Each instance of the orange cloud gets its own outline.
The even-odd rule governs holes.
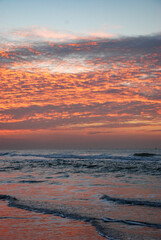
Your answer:
[[[61,43],[48,42],[30,43],[29,46],[21,44],[4,48],[0,53],[1,62],[0,73],[1,84],[0,107],[0,134],[4,137],[3,133],[10,136],[12,132],[18,131],[19,134],[28,131],[28,136],[31,136],[32,131],[41,132],[44,136],[48,132],[59,134],[64,137],[71,134],[78,137],[82,134],[88,139],[91,139],[92,133],[99,135],[105,140],[108,134],[114,137],[116,133],[129,135],[137,133],[138,134],[149,133],[150,136],[159,136],[161,127],[161,114],[160,110],[161,102],[161,89],[160,82],[161,78],[160,63],[161,62],[160,45],[156,45],[156,39],[137,39],[105,39],[89,41],[85,40]]]

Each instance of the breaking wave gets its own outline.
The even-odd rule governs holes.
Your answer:
[[[136,173],[147,173],[151,175],[161,175],[161,154],[145,153],[135,153],[131,152],[125,153],[119,152],[115,153],[103,151],[57,151],[53,152],[47,151],[42,151],[36,150],[34,151],[20,151],[0,152],[0,159],[1,157],[0,166],[0,172],[4,171],[17,170],[21,170],[25,168],[31,169],[40,168],[61,169],[66,169],[67,173],[74,172],[84,172],[89,173],[100,172],[105,173],[109,172]]]
[[[109,223],[116,223],[128,225],[132,225],[140,227],[148,227],[156,229],[161,229],[161,224],[145,222],[141,222],[137,221],[122,219],[115,219],[106,217],[100,218],[97,216],[90,216],[87,211],[87,213],[85,214],[81,214],[78,210],[78,209],[73,207],[71,208],[53,206],[49,205],[49,206],[42,202],[37,201],[25,200],[21,200],[14,197],[8,195],[4,195],[0,194],[0,200],[7,201],[9,206],[18,208],[23,209],[29,211],[38,212],[44,214],[53,214],[53,215],[65,218],[73,219],[75,220],[88,222],[93,226],[95,227],[97,231],[100,235],[112,240],[121,239],[127,239],[122,233],[116,232],[111,229],[110,230]]]
[[[104,195],[99,199],[105,199],[106,201],[110,201],[115,202],[119,204],[137,205],[142,206],[154,207],[161,208],[161,202],[145,201],[141,200],[129,199],[117,198],[105,195]]]
[[[144,160],[153,161],[161,160],[161,154],[151,153],[133,153],[122,155],[118,154],[112,155],[114,154],[104,153],[106,152],[102,153],[99,154],[98,152],[94,153],[90,152],[82,153],[78,151],[76,152],[78,153],[65,152],[61,152],[63,153],[58,152],[44,153],[40,151],[34,152],[26,152],[28,153],[21,151],[13,151],[9,152],[0,152],[0,156],[7,156],[7,155],[11,157],[22,157],[28,159],[36,159],[36,158],[40,159],[44,158],[45,159],[66,159],[85,160],[120,160],[127,161],[132,160],[130,161],[139,160]]]

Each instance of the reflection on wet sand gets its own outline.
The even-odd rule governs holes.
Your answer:
[[[28,153],[21,155],[19,151],[18,159],[12,152],[11,156],[4,156],[4,161],[0,163],[1,174],[0,179],[1,186],[0,191],[0,203],[2,207],[0,214],[1,221],[0,225],[3,236],[2,240],[10,239],[17,240],[25,239],[26,240],[38,239],[42,240],[46,239],[75,240],[85,239],[89,240],[93,239],[100,240],[104,238],[116,240],[160,240],[161,236],[161,225],[160,221],[161,211],[160,179],[159,175],[160,161],[131,159],[131,156],[126,157],[126,160],[122,160],[122,155],[119,156],[121,160],[117,160],[96,159],[95,155],[89,158],[85,155],[75,158],[75,155],[68,159],[60,156],[60,160],[53,154],[49,154],[40,155],[40,160],[36,151],[31,157]],[[48,156],[53,157],[53,159],[48,159]],[[33,156],[39,158],[34,160]],[[98,155],[99,158],[105,155]],[[7,231],[6,229],[7,224],[9,226]]]
[[[14,240],[30,239],[35,240],[39,239],[40,240],[50,239],[55,240],[59,239],[64,240],[70,239],[71,240],[91,240],[94,235],[94,239],[99,240],[105,239],[98,234],[95,234],[95,228],[88,223],[81,221],[70,220],[65,218],[56,217],[53,215],[47,215],[36,212],[32,212],[20,209],[8,207],[4,202],[0,201],[0,209],[1,207],[0,216],[0,235],[1,233],[0,239],[3,240],[11,239]]]

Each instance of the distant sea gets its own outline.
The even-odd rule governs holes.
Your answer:
[[[0,151],[0,240],[46,240],[50,239],[55,240],[99,240],[103,239],[118,240],[161,240],[161,150],[155,149],[130,150],[126,150],[26,150]]]

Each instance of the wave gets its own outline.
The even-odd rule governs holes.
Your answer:
[[[153,161],[142,161],[138,160],[134,161],[130,160],[130,161],[115,160],[109,159],[92,159],[85,160],[87,159],[66,158],[37,158],[39,159],[31,158],[27,158],[17,157],[10,160],[7,155],[0,163],[0,172],[5,171],[22,171],[22,169],[29,169],[33,171],[36,167],[37,170],[44,169],[53,169],[54,171],[59,170],[66,170],[67,174],[74,173],[94,173],[98,172],[101,173],[105,173],[109,172],[116,173],[118,172],[123,174],[128,173],[143,173],[153,175],[161,175],[161,161],[155,161],[155,165]]]
[[[0,153],[0,156],[8,156],[13,158],[14,157],[20,157],[28,159],[66,159],[85,160],[113,160],[132,161],[139,160],[156,161],[161,160],[161,154],[147,153],[135,153],[127,155],[114,155],[106,153],[96,154],[90,153],[92,154],[82,154],[60,153],[53,153],[49,154],[39,153],[31,153],[15,152],[11,151],[13,152],[6,152]]]
[[[124,223],[130,225],[134,225],[141,226],[150,227],[154,228],[161,229],[161,224],[156,224],[152,223],[142,222],[130,220],[120,220],[108,218],[103,218],[102,220],[105,222],[117,222]]]
[[[134,156],[143,157],[149,157],[156,156],[156,154],[152,153],[148,153],[144,152],[142,153],[134,153]]]
[[[32,184],[35,183],[33,184],[38,183],[42,183],[46,181],[40,180],[22,180],[18,182],[21,183],[27,183]]]
[[[116,198],[105,195],[104,195],[99,199],[105,199],[106,201],[110,201],[115,202],[119,204],[135,205],[143,206],[154,207],[161,208],[161,202],[146,201],[140,200],[128,199]]]
[[[18,199],[9,195],[6,195],[0,194],[0,200],[6,201],[4,200],[11,201],[12,202],[17,200]]]
[[[10,152],[2,152],[1,154],[0,152],[0,156],[4,156],[9,155],[12,153]]]
[[[81,214],[76,207],[72,206],[72,208],[68,208],[65,206],[53,206],[49,205],[49,206],[42,202],[37,201],[25,200],[21,200],[14,197],[8,195],[4,195],[0,194],[0,200],[7,201],[8,201],[8,206],[23,209],[29,211],[37,212],[45,214],[52,214],[60,217],[72,219],[80,221],[88,222],[93,226],[95,227],[97,231],[100,235],[112,240],[121,239],[129,239],[123,235],[122,232],[120,232],[111,228],[110,229],[109,223],[116,223],[128,225],[132,225],[140,227],[148,227],[156,229],[161,229],[161,224],[145,222],[142,222],[130,220],[114,219],[106,217],[100,218],[98,218],[97,214],[96,216],[92,216],[87,210],[85,214]]]
[[[59,170],[66,169],[67,173],[108,173],[106,172],[116,173],[118,172],[122,174],[128,173],[133,173],[155,175],[159,176],[161,173],[161,158],[159,154],[151,156],[133,156],[135,155],[132,151],[126,152],[121,152],[103,151],[79,151],[75,150],[71,151],[43,151],[36,150],[32,151],[19,151],[1,152],[0,159],[0,172],[7,171],[22,171],[22,169],[27,169],[32,171],[36,168],[38,172],[42,169],[48,169]]]

